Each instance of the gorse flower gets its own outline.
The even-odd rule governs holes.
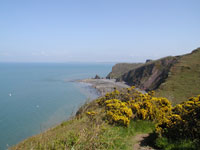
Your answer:
[[[196,97],[189,98],[189,100],[175,106],[172,110],[172,114],[167,117],[163,120],[162,120],[157,124],[156,131],[162,135],[168,137],[168,138],[177,139],[181,137],[184,138],[196,139],[200,139],[200,95],[199,95]]]
[[[132,117],[132,110],[128,107],[126,102],[123,102],[117,99],[112,99],[110,100],[106,100],[105,102],[106,110],[106,114],[107,118],[110,123],[116,123],[121,124],[123,125],[128,126],[130,122],[130,118]]]

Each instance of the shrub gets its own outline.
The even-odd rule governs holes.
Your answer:
[[[122,122],[124,121],[123,125],[128,125],[130,121],[130,115],[131,113],[131,117],[133,113],[133,118],[143,120],[147,120],[158,121],[165,118],[167,115],[171,114],[171,110],[172,108],[171,104],[166,98],[162,98],[154,97],[155,93],[154,91],[149,92],[144,94],[136,90],[134,86],[133,87],[125,89],[124,90],[119,92],[116,88],[113,92],[109,93],[108,93],[103,97],[100,98],[96,101],[100,104],[98,105],[104,106],[106,107],[106,111],[107,117],[109,120],[109,122]],[[129,113],[128,115],[126,112],[127,110]]]
[[[113,99],[105,101],[106,107],[106,114],[107,118],[110,123],[115,123],[123,125],[128,126],[130,122],[130,118],[132,117],[132,110],[126,105],[128,104],[117,99]]]
[[[188,139],[186,138],[195,139],[200,139],[200,95],[199,96],[190,98],[188,101],[182,103],[177,105],[172,109],[172,113],[171,115],[167,117],[159,123],[158,123],[156,128],[157,132],[166,137],[173,139],[177,139],[181,138]]]

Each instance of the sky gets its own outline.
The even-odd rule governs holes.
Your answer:
[[[147,59],[156,59],[161,57],[179,55],[188,53],[200,46],[200,0],[0,0],[0,62],[143,62]]]

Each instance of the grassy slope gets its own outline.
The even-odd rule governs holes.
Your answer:
[[[72,149],[72,147],[77,150],[79,149],[82,150],[102,149],[102,150],[106,149],[115,150],[122,149],[127,150],[131,149],[132,150],[135,143],[133,140],[135,135],[141,133],[148,133],[152,132],[154,128],[154,124],[150,122],[146,121],[135,121],[130,123],[129,127],[117,126],[110,125],[101,119],[103,115],[102,109],[97,106],[93,101],[91,104],[85,105],[84,109],[79,116],[80,117],[75,117],[68,121],[62,123],[54,128],[50,129],[45,132],[27,139],[26,140],[11,148],[11,149],[15,150],[26,149],[24,150],[35,149],[46,149],[50,150],[65,149]],[[91,118],[87,116],[85,112],[95,110],[98,114]]]
[[[182,102],[192,96],[195,96],[199,94],[200,90],[200,48],[190,54],[188,54],[183,56],[182,55],[180,59],[171,69],[168,77],[164,83],[162,83],[158,90],[156,92],[158,96],[161,96],[166,97],[170,100],[171,100],[173,104],[176,104]]]

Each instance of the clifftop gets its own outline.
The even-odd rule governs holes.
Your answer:
[[[112,67],[112,71],[108,74],[106,78],[110,79],[114,78],[114,79],[118,78],[129,71],[138,67],[142,65],[142,63],[119,63],[117,64]]]

